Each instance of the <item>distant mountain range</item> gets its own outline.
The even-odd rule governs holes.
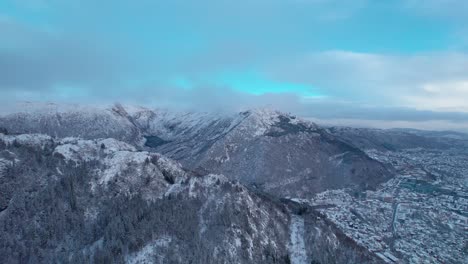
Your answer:
[[[450,131],[427,131],[411,129],[388,129],[388,130],[364,128],[336,127],[327,128],[331,133],[345,141],[361,149],[365,149],[388,150],[392,151],[415,148],[440,149],[449,149],[455,146],[459,147],[464,146],[468,146],[468,134]]]

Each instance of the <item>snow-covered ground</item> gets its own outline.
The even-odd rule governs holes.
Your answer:
[[[141,250],[133,254],[129,255],[126,259],[127,263],[132,264],[160,263],[164,263],[164,259],[158,251],[168,246],[173,239],[170,237],[163,237],[152,242],[147,245]]]
[[[304,220],[301,216],[295,215],[291,215],[290,232],[290,242],[289,247],[290,259],[292,264],[308,264],[304,240]]]

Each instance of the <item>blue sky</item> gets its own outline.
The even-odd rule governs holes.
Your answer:
[[[236,110],[253,107],[265,106],[298,113],[306,117],[334,119],[360,119],[386,121],[422,122],[441,121],[459,124],[468,123],[468,1],[448,0],[396,0],[382,1],[360,0],[347,1],[331,0],[206,0],[192,1],[134,0],[85,0],[75,1],[45,0],[2,0],[0,4],[0,94],[3,101],[48,101],[90,103],[106,103],[119,102],[163,107],[192,108],[206,110]]]

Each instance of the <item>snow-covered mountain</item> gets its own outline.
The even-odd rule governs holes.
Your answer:
[[[114,139],[103,139],[87,140],[76,138],[55,139],[49,136],[37,134],[5,135],[0,133],[0,244],[0,263],[225,263],[380,263],[376,255],[359,246],[326,220],[320,213],[288,200],[284,202],[272,196],[263,194],[218,174],[196,175],[183,169],[178,163],[155,153],[137,150],[134,146]]]
[[[185,167],[197,171],[205,171],[224,174],[231,178],[280,196],[305,197],[324,190],[348,187],[360,190],[373,187],[391,177],[391,173],[385,166],[370,158],[358,148],[346,143],[326,130],[309,121],[303,120],[292,115],[270,110],[260,109],[240,113],[229,116],[189,113],[178,114],[155,112],[147,110],[132,113],[133,118],[147,139],[146,144],[150,149],[164,154],[182,163]]]
[[[271,110],[259,109],[232,114],[174,112],[163,110],[155,110],[139,107],[125,107],[118,105],[108,108],[60,107],[56,105],[48,105],[41,108],[36,106],[33,112],[29,107],[19,113],[10,114],[0,118],[0,126],[12,133],[43,133],[58,137],[76,136],[91,139],[111,137],[131,144],[138,148],[161,153],[181,163],[185,168],[201,173],[207,172],[224,174],[229,178],[283,197],[306,197],[328,189],[337,189],[347,187],[359,190],[373,188],[378,184],[390,178],[392,174],[387,167],[376,161],[369,158],[363,151],[345,142],[339,137],[309,121],[303,120],[292,115]]]
[[[67,137],[80,137],[88,139],[107,138],[112,138],[133,144],[139,144],[141,139],[140,131],[133,123],[130,117],[122,106],[118,104],[110,107],[103,107],[76,105],[67,105],[51,103],[46,104],[34,103],[23,103],[16,107],[17,111],[0,116],[0,127],[7,130],[10,134],[35,133],[41,133],[60,138]]]
[[[231,114],[219,113],[180,112],[116,105],[109,107],[88,107],[76,105],[40,105],[27,103],[16,111],[0,116],[0,263],[318,263],[404,263],[419,260],[426,254],[449,263],[458,263],[463,256],[463,246],[452,247],[466,228],[466,151],[468,144],[465,135],[448,132],[432,132],[335,127],[326,128],[286,113],[264,109],[258,109]],[[436,238],[428,249],[422,241],[429,237]]]

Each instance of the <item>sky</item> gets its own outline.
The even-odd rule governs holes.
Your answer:
[[[294,113],[313,120],[342,123],[386,127],[396,124],[417,128],[450,129],[468,131],[468,1],[454,0],[229,0],[0,0],[0,104],[5,108],[18,101],[98,104],[123,103],[190,110],[215,111],[234,111],[258,107],[266,107]]]

